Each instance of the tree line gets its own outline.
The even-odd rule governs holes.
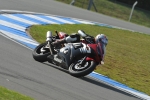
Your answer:
[[[146,10],[149,10],[150,12],[150,0],[114,0],[117,1],[122,2],[127,4],[132,5],[137,1],[139,3],[135,6]]]

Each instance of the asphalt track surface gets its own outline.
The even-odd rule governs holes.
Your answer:
[[[32,51],[0,35],[0,85],[19,92],[26,95],[30,96],[36,99],[37,100],[140,100],[137,98],[133,97],[133,96],[104,84],[87,76],[88,77],[80,78],[76,78],[71,76],[65,71],[60,69],[55,66],[52,66],[46,63],[40,63],[33,60],[31,53]],[[0,6],[0,9],[23,10],[34,11],[33,9],[40,8],[36,5],[37,1],[38,0],[34,0],[36,1],[36,3],[29,1],[28,2],[21,0],[23,1],[18,2],[14,0],[13,2],[5,0],[6,1],[1,1]],[[53,8],[55,2],[51,1],[47,2],[43,0],[38,1],[43,2],[48,5],[47,3],[53,4]],[[43,6],[43,12],[41,9],[40,13],[46,13]],[[50,9],[51,8],[47,8],[51,5],[45,7],[46,10]],[[7,7],[2,8],[1,9],[2,5]],[[39,3],[40,6],[45,5]],[[49,12],[51,14],[55,14],[50,12]],[[55,3],[58,4],[60,3]],[[77,9],[79,8],[74,8]]]
[[[116,26],[121,27],[132,30],[140,32],[143,32],[147,34],[150,34],[150,28],[149,28],[142,26],[138,25],[128,22],[120,20],[107,16],[93,12],[86,10],[71,6],[72,5],[69,5],[57,2],[53,0],[0,0],[0,9],[16,10],[27,11],[31,11],[35,12],[46,13],[55,15],[59,15],[69,17],[77,18],[81,19],[88,20],[96,22],[103,23]]]

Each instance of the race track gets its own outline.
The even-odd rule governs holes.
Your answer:
[[[34,61],[31,54],[32,52],[31,50],[24,47],[12,41],[6,37],[0,35],[0,57],[1,55],[0,62],[0,85],[19,92],[26,95],[30,96],[36,99],[37,100],[139,100],[138,98],[134,97],[133,96],[121,91],[104,84],[96,80],[95,80],[88,76],[83,78],[76,78],[71,76],[65,71],[60,69],[55,66],[52,66],[46,63],[41,63]],[[64,16],[73,17],[90,20],[90,17],[86,18],[82,17],[83,12],[86,15],[93,13],[85,10],[81,10],[81,13],[79,8],[77,8],[63,4],[58,3],[53,1],[54,0],[33,0],[35,1],[16,0],[10,1],[12,0],[6,0],[4,1],[0,0],[1,1],[0,5],[0,9],[8,9],[38,12],[45,13],[60,15]],[[92,18],[91,19],[92,21],[96,21],[96,19]],[[76,13],[78,15],[75,15],[75,11]]]
[[[57,2],[54,0],[0,0],[0,9],[15,10],[28,11],[44,13],[50,14],[63,16],[77,18],[81,19],[88,20],[96,22],[103,23],[116,26],[121,27],[132,30],[140,32],[144,32],[145,33],[150,34],[150,28],[147,28],[143,26],[141,26],[131,23],[120,20],[107,16],[86,10],[75,7],[70,5],[64,4]]]

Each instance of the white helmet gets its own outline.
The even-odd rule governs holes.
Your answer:
[[[105,44],[105,47],[107,45],[108,41],[107,37],[105,36],[107,35],[102,34],[98,34],[95,38],[95,42],[97,43],[101,42],[101,43]]]

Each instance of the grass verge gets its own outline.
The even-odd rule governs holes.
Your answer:
[[[77,30],[81,29],[85,31],[87,33],[94,36],[101,33],[107,35],[109,41],[106,50],[105,64],[101,66],[97,66],[99,67],[94,71],[100,73],[109,77],[114,80],[118,81],[129,86],[130,87],[140,91],[144,92],[150,96],[150,92],[148,87],[150,87],[150,74],[149,76],[150,70],[150,51],[150,45],[149,47],[150,41],[150,35],[143,34],[135,32],[124,30],[110,28],[97,26],[97,25],[74,24],[72,25],[68,24],[58,25],[52,24],[54,25],[41,25],[31,26],[29,30],[29,32],[34,39],[41,43],[45,41],[46,37],[46,31],[51,30],[54,35],[55,30],[65,32],[69,34],[69,33],[73,33],[77,32]]]
[[[128,5],[118,2],[115,0],[93,0],[94,3],[98,12],[97,13],[105,14],[106,15],[117,18],[127,21],[129,20],[129,17],[131,12],[132,6]],[[133,23],[134,23],[145,26],[150,27],[150,11],[145,10],[137,8],[138,7],[135,7],[133,12],[132,17],[130,21]],[[85,9],[89,8],[88,7],[88,4],[89,0],[74,0],[76,1],[74,5],[75,6]],[[65,3],[70,4],[72,0],[55,0],[58,1]],[[95,11],[94,7],[92,5],[91,10],[91,11]]]
[[[35,100],[31,98],[20,94],[16,92],[12,91],[0,86],[0,100]]]

